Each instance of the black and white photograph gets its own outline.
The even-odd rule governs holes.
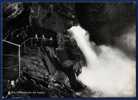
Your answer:
[[[71,3],[59,3],[37,2],[4,2],[2,5],[2,16],[3,32],[2,36],[3,58],[3,98],[22,97],[36,97],[59,98],[64,98],[68,97],[75,98],[89,98],[112,97],[136,97],[136,2],[128,3],[99,3],[79,3],[75,2]]]

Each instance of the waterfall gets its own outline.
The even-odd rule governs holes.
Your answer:
[[[127,57],[122,51],[117,48],[109,46],[103,45],[99,46],[95,45],[93,45],[93,43],[89,41],[89,35],[87,31],[80,26],[78,25],[79,26],[74,26],[72,27],[68,30],[77,43],[78,47],[80,48],[84,55],[87,63],[87,66],[82,68],[82,72],[78,77],[78,79],[84,83],[87,87],[91,89],[91,91],[96,91],[96,95],[94,96],[101,97],[124,97],[135,96],[136,91],[135,88],[136,88],[135,71],[136,61],[133,60]],[[94,48],[96,47],[101,51],[97,53]]]

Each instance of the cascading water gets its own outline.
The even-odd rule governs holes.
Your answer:
[[[96,95],[94,96],[101,97],[122,97],[135,96],[135,91],[136,93],[135,86],[135,71],[136,61],[132,60],[126,56],[123,52],[118,49],[117,48],[104,45],[100,46],[92,45],[92,44],[89,40],[89,35],[87,31],[80,26],[78,25],[79,26],[74,26],[72,27],[68,30],[71,34],[77,43],[79,47],[83,53],[87,62],[87,66],[82,68],[82,73],[78,76],[79,80],[83,82],[86,86],[92,90],[90,91],[96,91]],[[99,49],[100,51],[98,54],[95,50],[95,47]]]

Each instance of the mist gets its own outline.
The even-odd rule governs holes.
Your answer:
[[[95,95],[89,95],[92,97],[131,97],[136,95],[136,89],[135,91],[136,85],[136,75],[135,71],[136,61],[133,59],[132,59],[125,54],[125,52],[117,47],[108,45],[96,45],[93,41],[89,41],[89,33],[84,29],[81,26],[77,25],[79,26],[74,26],[72,27],[68,30],[77,43],[79,48],[80,48],[85,57],[87,64],[87,66],[82,67],[82,72],[78,77],[78,79],[90,89],[90,90],[95,92]]]

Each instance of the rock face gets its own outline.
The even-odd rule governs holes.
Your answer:
[[[53,97],[72,96],[75,96],[73,91],[70,87],[69,81],[67,77],[64,72],[57,69],[55,63],[56,65],[56,62],[52,62],[51,58],[55,56],[56,55],[47,55],[50,53],[47,53],[48,48],[41,48],[37,47],[32,49],[27,48],[30,50],[26,52],[28,53],[22,57],[22,71],[21,84],[23,81],[23,86],[19,84],[19,87],[25,91],[30,91],[30,88],[33,91],[42,91],[45,93],[41,94],[38,93],[36,96],[38,95],[42,96]],[[25,84],[29,84],[31,85],[29,89]]]
[[[14,80],[16,85],[15,86],[14,88],[11,88],[7,90],[5,90],[5,94],[8,90],[12,91],[16,91],[33,92],[31,91],[36,92],[36,91],[39,92],[35,94],[31,93],[25,95],[28,96],[38,96],[57,97],[66,97],[70,96],[72,97],[76,97],[74,90],[71,87],[70,83],[69,78],[66,73],[67,72],[62,69],[64,69],[62,64],[63,63],[59,61],[59,58],[56,52],[55,48],[48,46],[34,46],[29,45],[31,46],[25,46],[21,47],[21,65],[20,74],[21,74],[19,78],[18,77],[14,77],[15,78],[11,80]],[[76,60],[72,60],[74,64],[72,72],[73,70],[76,75],[79,71],[81,65],[76,63],[80,63]],[[6,65],[6,63],[10,64],[10,67],[14,68],[14,65],[6,61],[11,56],[8,56],[8,58],[6,56],[4,64],[5,63]],[[21,96],[24,94],[20,94],[16,93],[18,94],[10,94],[13,95],[17,96]],[[11,72],[6,72],[7,75],[11,74]],[[68,65],[70,65],[69,61],[65,63]],[[44,92],[41,95],[41,93],[39,94],[40,91]],[[10,78],[8,77],[9,78],[5,78],[5,81]],[[16,59],[18,60],[18,55]],[[5,89],[7,88],[5,85]],[[20,70],[19,69],[15,69],[18,70]],[[71,72],[70,74],[72,75]],[[10,87],[10,82],[9,85]],[[18,66],[16,67],[18,68]],[[7,71],[6,69],[5,71]],[[16,73],[15,71],[14,73]],[[11,75],[13,76],[13,74]],[[17,74],[16,76],[18,76]]]
[[[66,29],[72,25],[72,21],[74,20],[74,16],[73,5],[67,4],[44,4],[35,3],[31,4],[21,4],[23,8],[23,11],[15,17],[9,18],[7,17],[12,13],[8,13],[8,16],[4,15],[4,39],[13,43],[19,44],[21,48],[20,56],[21,62],[21,75],[20,77],[15,79],[15,87],[11,87],[10,82],[7,82],[7,87],[5,84],[5,88],[10,87],[10,88],[6,89],[4,95],[7,95],[8,90],[9,91],[16,91],[16,92],[20,91],[27,92],[27,94],[22,94],[18,93],[16,94],[12,94],[9,96],[23,96],[21,95],[30,96],[35,96],[58,97],[76,97],[76,95],[72,87],[70,86],[76,81],[75,74],[78,75],[80,72],[83,56],[76,44],[71,40],[67,33],[65,33]],[[63,66],[70,67],[68,68],[64,68]],[[68,78],[71,78],[71,85],[70,83],[70,79]],[[12,63],[10,66],[13,67]],[[13,8],[14,10],[14,6],[13,4]],[[6,60],[8,60],[7,57]],[[4,80],[7,81],[7,79]],[[25,12],[27,11],[28,13]],[[36,93],[31,93],[34,92]]]

